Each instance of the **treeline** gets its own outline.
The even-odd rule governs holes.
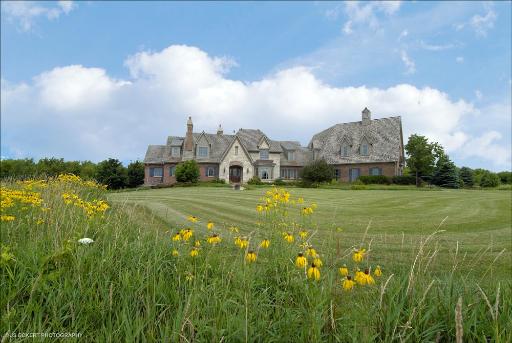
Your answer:
[[[109,189],[132,188],[144,184],[144,164],[139,161],[132,162],[125,168],[118,159],[109,159],[96,163],[89,161],[65,161],[61,158],[43,158],[36,162],[32,159],[5,159],[0,161],[0,178],[12,178],[23,179],[45,177],[54,177],[60,174],[65,174],[69,173],[77,175],[86,180],[95,180],[103,184],[107,185]]]

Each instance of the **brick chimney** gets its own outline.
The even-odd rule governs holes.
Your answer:
[[[223,135],[223,129],[220,123],[219,126],[217,130],[217,135]]]
[[[366,126],[370,125],[371,121],[371,111],[367,109],[367,107],[366,106],[362,112],[362,125],[365,126]]]
[[[191,117],[189,116],[187,123],[187,131],[184,142],[184,151],[193,151],[193,125]]]

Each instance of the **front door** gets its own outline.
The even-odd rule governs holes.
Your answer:
[[[360,169],[358,168],[351,168],[349,171],[349,181],[352,182],[357,180],[360,175]]]
[[[242,167],[238,166],[233,166],[229,168],[229,181],[232,183],[240,183],[242,179],[242,174],[243,170]]]

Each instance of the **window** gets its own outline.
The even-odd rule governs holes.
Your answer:
[[[281,174],[280,172],[281,178],[286,179],[296,179],[298,174],[296,169],[289,169],[283,168],[285,169],[281,169]]]
[[[358,168],[351,168],[353,169],[349,169],[349,178],[350,182],[356,181],[359,178],[360,174],[360,169]]]
[[[215,168],[213,167],[208,167],[206,171],[206,176],[209,177],[214,177],[215,175]]]
[[[292,161],[296,159],[295,158],[294,151],[289,151],[288,154],[288,160]]]
[[[200,157],[207,157],[208,155],[208,147],[198,147],[198,154],[196,154]]]
[[[368,153],[368,144],[365,142],[361,144],[360,150],[360,154],[364,156],[370,155]]]
[[[238,151],[239,147],[237,146],[235,146],[235,155],[238,155]]]
[[[264,160],[268,160],[269,158],[269,152],[266,148],[265,150],[260,150],[260,159]]]
[[[175,166],[171,166],[169,169],[169,176],[175,176]]]
[[[171,156],[175,157],[179,157],[180,155],[181,150],[180,147],[172,147],[171,154]]]
[[[342,146],[341,150],[341,154],[344,158],[345,157],[349,156],[349,146],[345,144],[345,145]]]
[[[265,180],[271,179],[271,168],[269,167],[259,167],[258,170],[258,172],[260,179]]]
[[[374,176],[381,175],[382,175],[382,169],[378,167],[372,167],[374,168],[370,168],[369,173],[371,175],[376,175]]]
[[[337,182],[340,178],[340,171],[339,169],[335,169],[334,172],[335,179]]]
[[[161,167],[154,167],[150,168],[150,176],[153,177],[162,177],[163,175],[163,168]]]

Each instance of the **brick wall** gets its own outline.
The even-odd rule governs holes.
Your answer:
[[[390,177],[394,176],[398,174],[398,170],[396,168],[396,162],[384,162],[382,163],[375,163],[353,164],[335,165],[334,168],[339,170],[339,176],[340,174],[339,181],[342,182],[349,182],[349,170],[353,168],[360,168],[360,176],[366,175],[370,175],[370,168],[379,167],[382,171],[382,175]]]
[[[174,184],[176,180],[175,176],[170,176],[170,168],[175,166],[178,164],[166,164],[162,165],[161,164],[157,165],[145,165],[145,172],[144,185],[154,185],[163,184],[167,185]],[[210,181],[218,177],[219,168],[218,164],[212,163],[207,164],[199,164],[200,176],[200,181]],[[159,168],[163,167],[163,177],[150,177],[150,169],[155,167]],[[207,171],[208,167],[213,167],[215,170],[214,176],[212,177],[207,176]]]

